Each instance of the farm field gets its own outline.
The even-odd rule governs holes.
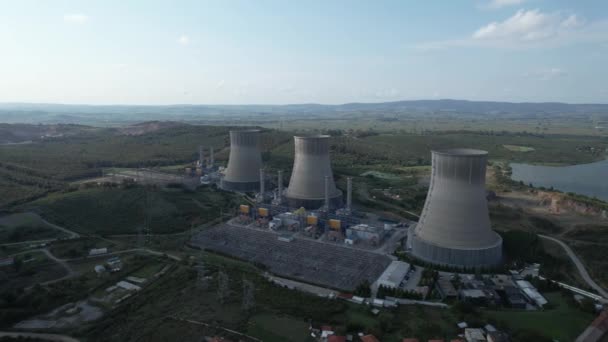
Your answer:
[[[548,337],[562,341],[573,341],[591,322],[595,318],[591,314],[582,312],[562,297],[560,293],[545,294],[549,302],[555,304],[555,308],[539,311],[528,312],[518,311],[484,311],[487,316],[507,325],[516,332],[522,330],[536,331]]]

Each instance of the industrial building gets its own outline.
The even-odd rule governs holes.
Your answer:
[[[260,186],[260,170],[262,167],[262,162],[259,144],[259,130],[241,130],[239,131],[230,131],[230,152],[228,164],[224,176],[221,181],[221,188],[226,190],[246,192],[253,191],[258,191]]]
[[[410,230],[411,253],[417,258],[435,264],[463,267],[490,267],[500,264],[502,260],[502,238],[491,229],[486,196],[485,183],[487,152],[473,149],[448,149],[450,150],[432,151],[432,169],[430,185],[423,211],[418,224]]]
[[[532,284],[525,280],[517,280],[516,283],[517,285],[528,299],[530,301],[540,308],[547,304],[548,302],[538,291]]]
[[[295,152],[294,162],[289,185],[285,193],[285,198],[289,206],[295,208],[303,207],[307,209],[317,209],[325,205],[329,209],[335,209],[340,207],[342,203],[342,196],[341,191],[336,188],[330,161],[329,150],[329,135],[316,135],[314,136],[294,136]]]
[[[346,229],[346,234],[347,244],[354,244],[360,241],[365,242],[373,246],[377,246],[384,240],[385,234],[385,229],[380,227],[367,225],[368,224],[357,224],[359,225],[354,225]]]
[[[392,261],[386,269],[382,274],[377,281],[377,286],[383,286],[391,288],[399,288],[401,283],[405,278],[409,272],[411,268],[410,264],[400,261]]]

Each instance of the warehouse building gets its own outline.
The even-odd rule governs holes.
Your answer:
[[[386,269],[379,278],[377,282],[378,286],[383,286],[391,288],[399,288],[401,283],[409,272],[411,268],[410,264],[400,261],[392,261]]]

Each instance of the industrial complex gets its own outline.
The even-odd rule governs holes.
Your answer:
[[[256,193],[255,200],[244,196],[244,201],[237,209],[237,215],[227,222],[202,232],[192,239],[191,246],[226,254],[264,266],[277,275],[339,289],[351,290],[364,281],[386,287],[399,288],[412,270],[409,264],[396,261],[392,254],[396,248],[404,247],[414,258],[434,264],[471,268],[498,266],[502,260],[502,239],[491,228],[486,200],[485,179],[487,152],[473,149],[455,149],[432,152],[432,172],[430,186],[422,215],[418,223],[402,222],[383,222],[371,213],[358,213],[352,207],[352,179],[347,177],[346,203],[343,202],[343,194],[335,185],[329,152],[330,135],[294,136],[295,155],[288,187],[283,191],[283,173],[278,169],[275,189],[267,189],[267,175],[263,166],[259,144],[259,130],[230,131],[230,153],[227,168],[217,170],[208,167],[207,179],[216,179],[222,189],[246,193]],[[199,160],[202,166],[204,158],[201,148]]]
[[[499,264],[502,259],[502,238],[491,229],[485,187],[487,152],[473,149],[451,149],[432,152],[432,169],[430,185],[424,207],[418,224],[410,230],[409,242],[413,256],[425,261],[437,264],[464,267],[491,267]]]

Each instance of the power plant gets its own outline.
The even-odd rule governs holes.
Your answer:
[[[463,267],[490,267],[499,264],[502,259],[502,238],[491,229],[486,196],[485,183],[487,152],[473,149],[448,149],[450,150],[432,151],[432,170],[429,190],[419,223],[410,232],[410,242],[413,255],[422,260],[436,264]]]
[[[226,190],[246,192],[252,191],[253,192],[258,191],[260,187],[260,170],[262,167],[262,161],[259,143],[259,130],[242,130],[238,131],[230,131],[230,152],[229,159],[225,175],[221,181],[221,187]]]
[[[295,154],[293,167],[289,185],[285,193],[285,198],[289,206],[296,208],[303,207],[307,209],[317,209],[323,206],[328,210],[337,208],[341,206],[342,198],[341,192],[336,188],[331,167],[329,152],[329,135],[316,135],[314,136],[294,136],[295,150]]]

